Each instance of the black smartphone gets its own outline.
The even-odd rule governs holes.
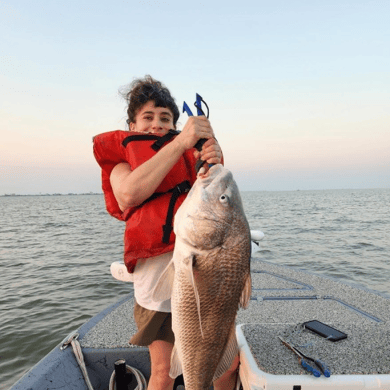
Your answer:
[[[317,334],[333,342],[334,342],[347,338],[347,334],[344,333],[321,322],[316,320],[312,320],[314,321],[309,321],[304,323],[303,326],[305,329],[308,329]]]

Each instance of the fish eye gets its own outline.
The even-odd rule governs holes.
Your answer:
[[[227,195],[226,194],[222,194],[220,197],[220,202],[223,204],[227,203],[229,199]]]

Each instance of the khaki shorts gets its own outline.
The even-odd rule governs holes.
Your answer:
[[[171,313],[161,312],[149,310],[140,306],[137,302],[135,302],[134,311],[134,317],[138,330],[136,334],[132,336],[129,342],[131,344],[141,346],[147,346],[156,340],[161,340],[166,341],[172,344],[174,343],[174,335],[172,329]]]

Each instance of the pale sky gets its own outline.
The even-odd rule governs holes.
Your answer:
[[[241,190],[288,190],[356,188],[390,188],[390,1],[329,0],[217,1],[178,1],[74,0],[70,1],[38,0],[0,0],[0,194],[15,193],[19,194],[101,192],[100,172],[92,154],[92,137],[96,134],[116,129],[126,130],[126,106],[117,89],[148,73],[163,82],[171,91],[181,110],[183,99],[192,106],[197,91],[210,106],[210,120],[225,157],[225,166],[232,171]],[[184,113],[179,120],[181,129],[187,118]]]

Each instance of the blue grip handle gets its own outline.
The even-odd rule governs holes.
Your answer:
[[[301,359],[301,364],[304,369],[311,373],[316,377],[320,377],[321,375],[321,373],[317,370],[311,366],[303,359]]]
[[[316,363],[319,368],[320,366],[320,368],[323,373],[325,377],[329,377],[331,376],[331,372],[330,370],[325,363],[319,360],[315,360],[315,364]]]

